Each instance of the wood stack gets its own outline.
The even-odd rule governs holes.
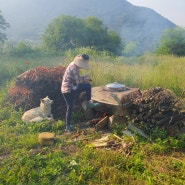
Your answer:
[[[175,94],[168,90],[159,87],[155,87],[145,91],[143,91],[141,96],[136,98],[132,99],[132,112],[133,122],[138,126],[145,130],[146,133],[150,133],[157,127],[166,130],[170,135],[175,136],[179,134],[185,133],[185,112],[184,105],[185,103],[180,99],[182,98],[177,98]]]

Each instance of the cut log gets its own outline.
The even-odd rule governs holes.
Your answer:
[[[47,132],[43,132],[39,134],[38,137],[38,142],[42,145],[52,145],[54,143],[55,135],[54,133]]]
[[[110,128],[114,128],[114,126],[118,124],[122,125],[126,127],[127,123],[127,119],[125,118],[126,117],[113,115],[109,117],[108,122],[108,127]]]
[[[98,122],[95,126],[95,129],[98,131],[105,128],[108,124],[108,116],[105,117]]]
[[[144,133],[143,131],[132,124],[129,123],[127,127],[128,129],[132,131],[137,133],[137,134],[146,138],[149,139],[149,136]]]

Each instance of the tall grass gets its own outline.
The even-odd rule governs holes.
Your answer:
[[[82,73],[90,73],[93,80],[92,84],[95,86],[104,85],[108,83],[117,82],[124,84],[128,86],[137,87],[143,90],[156,86],[160,86],[174,91],[179,96],[185,88],[185,57],[166,56],[144,55],[140,57],[127,58],[110,56],[105,53],[101,54],[87,50],[84,52],[90,53],[91,63],[91,71],[82,71]],[[68,52],[63,56],[52,56],[18,57],[10,57],[2,56],[0,59],[0,84],[4,83],[9,80],[27,70],[36,66],[53,66],[62,65],[66,66],[70,62],[72,61],[77,52]]]
[[[43,55],[29,56],[24,56],[20,57],[12,56],[1,55],[0,58],[0,86],[4,84],[8,81],[24,72],[24,71],[28,70],[37,66],[54,66],[60,64],[64,64],[64,60],[62,56],[47,56]]]
[[[117,82],[125,84],[128,86],[137,87],[143,90],[153,87],[158,86],[169,89],[173,91],[179,96],[185,88],[185,57],[181,58],[172,56],[162,56],[160,57],[151,55],[151,56],[146,55],[141,57],[136,58],[132,59],[123,58],[115,59],[111,59],[110,62],[98,61],[100,62],[94,61],[92,63],[91,74],[93,81],[93,85],[105,85],[106,83]]]

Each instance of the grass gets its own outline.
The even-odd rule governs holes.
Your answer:
[[[0,85],[4,85],[7,81],[13,80],[11,79],[19,75],[25,71],[35,67],[38,66],[51,66],[60,65],[65,63],[65,61],[62,56],[54,56],[56,57],[50,56],[44,56],[46,55],[40,56],[25,56],[21,57],[11,56],[6,56],[2,55],[0,59],[0,66],[1,64],[0,72]]]
[[[5,185],[47,185],[51,184],[56,185],[152,185],[167,185],[171,184],[178,185],[183,185],[185,180],[185,135],[178,139],[170,137],[163,131],[157,130],[152,135],[153,142],[148,141],[136,135],[135,136],[135,143],[131,148],[131,154],[127,155],[123,154],[122,150],[94,148],[90,147],[93,140],[100,137],[100,133],[92,130],[85,130],[84,137],[89,139],[75,140],[74,135],[68,135],[63,133],[65,126],[63,119],[52,123],[45,121],[35,124],[30,123],[26,124],[21,121],[22,111],[15,111],[13,106],[3,101],[7,93],[9,83],[2,86],[0,94],[0,184]],[[179,58],[172,56],[163,56],[159,57],[151,55],[147,55],[136,58],[109,57],[104,55],[99,57],[95,55],[92,57],[90,74],[93,80],[93,85],[104,85],[115,81],[140,88],[145,89],[155,86],[161,86],[173,90],[177,95],[181,94],[185,87],[184,81],[185,77],[185,58]],[[25,70],[38,65],[58,65],[67,64],[67,59],[71,60],[72,56],[69,52],[66,59],[63,57],[43,57],[19,58],[1,57],[0,62],[3,67],[1,73],[1,84],[4,84]],[[53,145],[49,146],[43,146],[38,143],[38,133],[46,131],[56,133],[56,139]],[[112,132],[117,134],[126,141],[130,140],[121,135],[120,126],[116,126]],[[29,61],[30,65],[25,65],[25,60]]]
[[[147,89],[156,86],[160,86],[169,89],[173,91],[178,95],[182,93],[185,88],[185,57],[165,56],[146,55],[139,57],[130,58],[107,56],[103,53],[102,55],[97,55],[97,53],[92,53],[93,55],[91,58],[91,69],[89,72],[93,80],[92,85],[104,85],[116,81],[125,84],[129,86],[137,87],[141,89]],[[5,82],[10,80],[25,71],[37,66],[46,66],[67,65],[71,61],[76,53],[70,52],[63,56],[52,56],[10,57],[2,56],[0,60],[1,67],[0,70],[0,84],[5,84]],[[90,50],[85,51],[90,53]],[[88,71],[83,71],[85,73]]]
[[[124,58],[117,61],[112,61],[108,63],[100,62],[93,61],[91,73],[94,84],[100,85],[116,81],[127,85],[137,87],[143,90],[149,88],[158,86],[169,89],[173,91],[178,95],[182,93],[185,88],[185,81],[183,80],[185,77],[185,57],[179,58],[172,56],[163,56],[159,57],[155,56],[143,56],[134,60],[135,62],[128,60]],[[97,67],[98,64],[98,69]]]
[[[185,170],[185,161],[182,143],[184,146],[185,139],[177,140],[173,138],[167,137],[163,139],[157,138],[153,144],[136,136],[136,144],[133,146],[131,155],[126,156],[120,151],[90,148],[86,142],[73,140],[70,135],[61,134],[64,127],[64,122],[60,121],[49,124],[46,122],[35,124],[25,124],[20,121],[20,112],[15,112],[8,114],[6,110],[6,121],[1,121],[1,133],[0,131],[1,145],[0,153],[1,158],[0,167],[1,165],[0,178],[0,184],[7,184],[60,184],[64,185],[73,184],[112,184],[116,185],[121,184],[183,184],[185,178],[184,174]],[[58,133],[57,141],[51,146],[45,146],[39,145],[37,141],[38,132],[48,131]],[[99,138],[99,133],[94,133],[92,138]],[[92,140],[88,140],[89,144]],[[93,133],[86,133],[89,135]]]

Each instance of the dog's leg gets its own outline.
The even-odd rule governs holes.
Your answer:
[[[39,122],[43,121],[43,118],[39,116],[37,117],[32,119],[28,122]]]

